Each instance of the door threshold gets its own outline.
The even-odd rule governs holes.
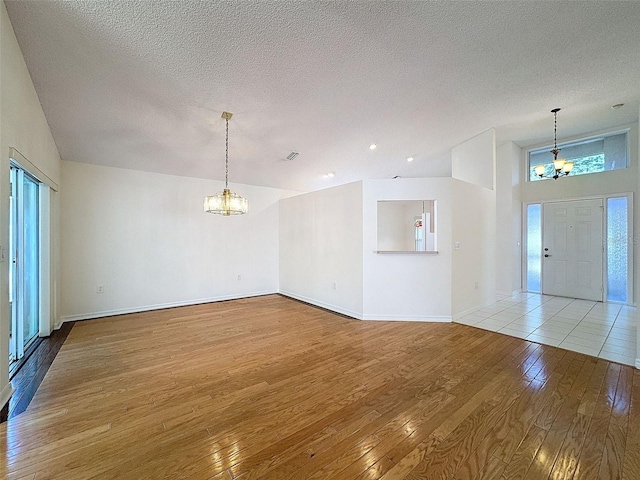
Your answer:
[[[9,366],[9,380],[11,380],[27,362],[31,355],[35,352],[42,341],[43,341],[43,337],[36,337],[29,345],[22,358],[13,362]]]

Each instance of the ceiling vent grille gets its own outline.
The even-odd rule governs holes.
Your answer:
[[[295,159],[295,158],[299,156],[299,152],[292,151],[286,158],[286,160],[291,161]]]

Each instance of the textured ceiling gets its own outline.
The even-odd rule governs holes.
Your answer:
[[[548,111],[557,106],[560,138],[637,121],[640,98],[640,2],[535,2],[281,1],[128,1],[6,1],[7,8],[62,159],[171,174],[217,179],[224,178],[224,109],[235,113],[230,123],[230,182],[309,190],[366,178],[412,177],[449,174],[448,152],[451,147],[493,126],[500,142],[512,140],[523,146],[552,140],[553,117]],[[293,150],[301,153],[293,162],[284,160]],[[623,109],[610,110],[611,104],[625,102]],[[322,178],[329,170],[337,174],[332,178]]]

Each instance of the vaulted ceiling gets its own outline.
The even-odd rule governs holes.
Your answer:
[[[223,110],[235,113],[230,123],[230,182],[305,190],[310,190],[366,178],[414,177],[449,174],[449,148],[493,126],[500,142],[513,141],[523,146],[551,141],[553,129],[552,107],[562,107],[558,120],[559,138],[638,121],[640,98],[640,2],[534,2],[284,1],[88,1],[5,1],[7,9],[60,154],[66,160],[163,173],[215,179],[224,179],[224,121],[220,117]],[[293,162],[285,159],[293,150],[300,154]],[[611,110],[611,104],[624,103],[623,109]],[[326,172],[335,172],[335,178],[323,178]]]

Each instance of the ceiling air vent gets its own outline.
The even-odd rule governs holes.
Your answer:
[[[292,151],[286,158],[286,160],[291,161],[295,159],[299,154],[299,152]]]

